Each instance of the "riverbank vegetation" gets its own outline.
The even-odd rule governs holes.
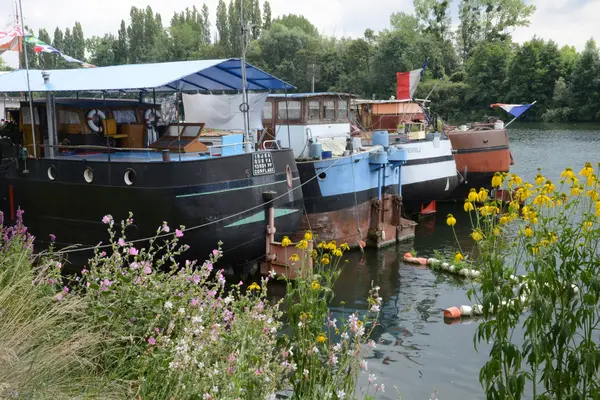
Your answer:
[[[480,372],[480,379],[489,399],[535,399],[596,398],[600,392],[600,349],[598,340],[600,332],[600,256],[598,250],[600,239],[600,165],[594,166],[587,162],[579,172],[568,167],[562,172],[560,182],[555,183],[545,178],[541,170],[530,183],[513,174],[498,174],[493,178],[492,186],[511,191],[511,201],[506,207],[483,190],[479,191],[478,206],[469,211],[473,222],[471,238],[477,243],[478,254],[474,260],[482,269],[482,284],[469,294],[483,305],[484,320],[477,329],[475,343],[491,343],[492,347],[489,360]]]
[[[442,77],[431,97],[433,110],[449,121],[479,120],[485,115],[505,116],[489,109],[492,103],[524,103],[537,101],[536,105],[527,115],[527,120],[570,121],[600,121],[600,99],[592,94],[600,92],[600,83],[596,78],[600,65],[600,56],[596,43],[591,39],[580,53],[572,46],[559,47],[556,43],[535,37],[522,44],[515,43],[510,35],[515,28],[527,26],[536,9],[523,0],[414,0],[414,13],[395,12],[391,15],[389,27],[374,26],[358,38],[331,37],[321,34],[316,26],[301,15],[272,16],[269,1],[246,0],[246,18],[252,25],[248,61],[294,84],[301,91],[310,91],[314,77],[315,91],[334,91],[349,92],[368,98],[386,99],[395,94],[395,73],[419,68],[428,60],[426,71],[415,97],[424,98]],[[169,20],[149,8],[132,7],[129,16],[124,16],[118,32],[86,38],[81,24],[76,22],[72,29],[47,31],[47,27],[36,27],[39,38],[71,56],[91,63],[100,66],[120,64],[230,57],[241,57],[241,47],[239,18],[240,0],[220,0],[216,9],[215,27],[211,25],[210,11],[206,4],[174,13]],[[30,48],[30,58],[42,69],[73,67],[54,54],[34,54]]]
[[[133,222],[132,216],[117,224],[109,214],[103,218],[110,237],[109,244],[97,248],[88,265],[76,277],[64,274],[59,253],[51,251],[37,256],[33,254],[33,237],[28,234],[19,211],[16,226],[2,227],[0,258],[0,398],[59,399],[63,398],[114,399],[274,399],[277,394],[296,399],[353,399],[359,372],[368,373],[365,357],[374,346],[368,335],[376,323],[381,302],[376,286],[368,294],[369,310],[333,313],[329,308],[333,298],[332,288],[339,274],[345,245],[324,242],[310,255],[307,249],[312,233],[296,244],[284,240],[290,251],[290,259],[302,264],[300,277],[293,281],[274,274],[246,282],[227,282],[218,265],[223,252],[217,247],[205,262],[184,261],[186,249],[184,227],[171,228],[164,222],[146,248],[137,247],[127,239],[127,230]],[[270,284],[284,284],[287,290],[283,300],[267,296]],[[386,388],[378,385],[368,388],[370,397]],[[308,258],[313,258],[313,268],[309,268]]]

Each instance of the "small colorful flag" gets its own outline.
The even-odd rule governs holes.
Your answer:
[[[37,53],[43,52],[48,53],[54,53],[59,55],[68,62],[78,63],[85,68],[92,68],[96,66],[94,66],[72,57],[64,54],[59,50],[47,44],[39,39],[33,35],[29,34],[30,35],[25,36],[25,42],[34,45],[33,51]]]
[[[535,104],[536,103],[526,104],[509,104],[499,103],[495,103],[490,105],[491,108],[497,107],[501,108],[507,112],[515,117],[519,117]]]
[[[0,55],[7,51],[21,51],[20,41],[19,39],[22,35],[22,31],[19,25],[18,25],[8,30],[4,31],[0,31]]]

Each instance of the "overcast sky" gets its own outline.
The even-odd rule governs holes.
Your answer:
[[[161,13],[164,22],[168,22],[175,11],[179,11],[195,5],[200,9],[202,2],[189,0],[22,0],[25,23],[36,31],[41,28],[46,28],[51,34],[56,26],[63,28],[72,27],[75,21],[81,21],[85,36],[102,35],[107,32],[116,32],[122,18],[127,20],[131,6],[143,7],[150,5],[155,12]],[[389,27],[389,14],[399,11],[412,12],[412,0],[270,0],[274,17],[289,13],[302,14],[317,26],[323,34],[339,36],[361,36],[366,28],[370,28],[376,31]],[[597,22],[600,15],[600,0],[525,0],[529,3],[536,5],[537,10],[529,27],[519,29],[514,32],[514,39],[519,42],[530,39],[534,34],[545,39],[553,39],[561,45],[570,44],[582,49],[586,40],[592,36],[600,38],[600,23]],[[9,24],[14,14],[14,0],[0,0],[0,29]],[[213,28],[217,0],[204,0],[210,9]],[[4,58],[13,65],[16,58],[14,54],[5,53]]]

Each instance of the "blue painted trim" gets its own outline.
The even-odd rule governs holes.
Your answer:
[[[266,221],[266,214],[264,210],[263,210],[251,216],[247,217],[225,226],[225,228],[235,227],[239,226],[253,223]],[[275,218],[285,216],[300,211],[297,209],[285,209],[275,208]]]

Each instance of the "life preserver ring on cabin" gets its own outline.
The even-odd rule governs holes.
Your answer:
[[[87,117],[87,123],[90,129],[95,132],[101,132],[103,129],[101,120],[102,121],[106,119],[104,112],[98,109],[93,109],[88,112]],[[96,115],[100,120],[100,125],[96,125],[95,119]]]
[[[146,124],[154,123],[159,119],[161,118],[161,114],[160,111],[151,109],[147,109],[144,113],[143,117]]]

